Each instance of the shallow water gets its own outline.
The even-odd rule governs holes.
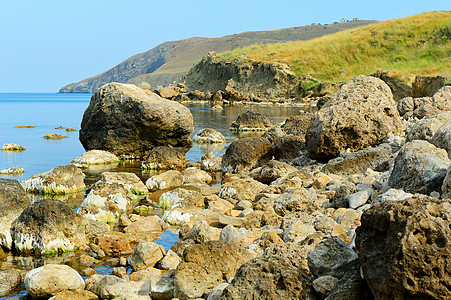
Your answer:
[[[84,153],[84,149],[78,139],[78,132],[84,111],[88,106],[91,94],[18,94],[0,93],[0,147],[6,143],[14,143],[22,145],[28,150],[20,152],[8,152],[0,151],[0,170],[18,166],[23,167],[26,173],[19,175],[0,175],[0,178],[12,178],[20,181],[28,178],[33,175],[50,170],[54,167],[70,163],[74,158]],[[211,110],[209,103],[190,103],[185,105],[190,109],[194,119],[194,129],[192,136],[198,131],[206,127],[214,128],[224,135],[227,141],[225,145],[194,145],[187,153],[188,159],[193,163],[199,160],[206,153],[212,150],[215,155],[222,155],[229,144],[240,136],[228,129],[237,116],[247,110],[258,111],[269,117],[274,124],[281,123],[288,117],[299,114],[299,107],[293,106],[269,105],[239,105],[227,106],[222,110]],[[66,253],[60,256],[52,256],[37,258],[8,255],[5,259],[0,259],[0,269],[18,269],[26,272],[47,263],[65,263],[76,267],[74,262],[79,253]],[[99,174],[104,171],[134,172],[144,181],[156,173],[148,171],[141,170],[139,162],[126,161],[118,165],[100,166],[91,167],[85,171],[87,184],[91,184],[98,180]],[[167,250],[179,239],[176,231],[167,230],[155,241]],[[75,210],[82,201],[85,193],[81,192],[64,197],[64,201]],[[68,136],[68,138],[60,140],[46,140],[42,137],[48,133],[56,133]],[[100,274],[111,274],[112,268],[105,265],[99,265],[94,268]],[[68,132],[63,129],[54,129],[58,126],[70,127],[78,131]],[[14,128],[19,125],[32,125],[36,128]],[[245,136],[257,136],[263,133],[246,133]],[[43,197],[30,195],[33,201]]]

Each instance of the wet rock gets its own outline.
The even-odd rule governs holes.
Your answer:
[[[307,149],[311,158],[323,160],[335,157],[342,151],[348,149],[355,151],[378,144],[390,133],[398,136],[401,131],[401,124],[398,112],[389,87],[382,81],[376,78],[359,75],[344,84],[336,96],[319,110],[313,118],[306,135]]]
[[[83,291],[85,284],[82,278],[77,271],[66,265],[48,264],[41,267],[34,269],[27,273],[24,280],[26,291],[34,298],[41,298],[50,297],[62,291]]]
[[[107,151],[101,150],[90,150],[83,154],[79,157],[76,157],[71,163],[78,164],[96,165],[103,164],[117,163],[119,162],[119,158],[115,155],[114,154]]]
[[[185,151],[181,148],[175,148],[167,146],[159,146],[154,148],[153,148],[145,158],[141,166],[142,168],[147,169],[165,170],[166,169],[176,169],[185,168],[188,164],[188,160],[186,156]]]
[[[225,137],[219,132],[211,128],[204,128],[197,132],[193,138],[193,142],[200,144],[207,143],[205,144],[221,143],[225,143],[226,141]]]
[[[414,298],[421,295],[425,298],[438,299],[447,299],[450,294],[450,269],[447,263],[451,254],[451,231],[450,227],[451,213],[450,209],[451,203],[449,199],[439,200],[435,198],[418,195],[402,201],[389,201],[377,204],[365,211],[362,217],[362,224],[357,230],[356,246],[364,277],[376,299],[401,299]]]
[[[26,208],[30,205],[30,200],[26,194],[24,190],[20,184],[17,180],[9,179],[5,179],[1,178],[0,181],[0,235],[1,245],[7,248],[11,248],[11,238],[9,232],[10,227],[13,222],[22,212]]]
[[[238,200],[247,200],[253,202],[256,195],[262,191],[265,187],[267,186],[251,178],[245,178],[243,179],[239,179],[223,184],[219,193],[219,197],[224,198],[230,198]]]
[[[5,143],[0,149],[2,151],[23,151],[27,149],[22,146],[14,143]]]
[[[16,220],[12,223],[11,232],[14,247],[20,252],[38,252],[42,254],[54,253],[60,251],[70,251],[75,249],[75,247],[87,243],[86,231],[88,227],[88,220],[76,213],[66,204],[59,200],[44,199],[36,202],[26,208]]]
[[[298,269],[277,256],[263,257],[257,258],[242,265],[238,270],[230,285],[226,287],[222,295],[221,299],[304,299],[316,299],[315,293],[311,286],[312,277],[303,270]]]
[[[448,85],[441,88],[432,96],[433,100],[432,105],[437,108],[441,110],[451,110],[451,86]]]
[[[170,209],[174,208],[179,207],[183,209],[186,208],[194,208],[198,207],[202,208],[205,206],[204,199],[201,193],[194,190],[189,190],[182,188],[177,188],[173,190],[162,194],[159,199],[159,207],[165,209]]]
[[[212,177],[205,171],[194,168],[188,168],[182,171],[182,172],[184,183],[184,184],[197,183],[203,183],[208,184],[212,182]]]
[[[313,117],[313,113],[303,113],[303,114],[296,116],[291,117],[285,120],[284,124],[280,127],[286,134],[290,134],[300,136],[305,136],[306,133],[309,125]]]
[[[367,170],[369,168],[376,171],[385,171],[388,167],[388,161],[393,153],[399,149],[387,143],[384,143],[375,147],[370,147],[354,152],[342,151],[338,157],[331,160],[323,167],[323,172],[330,174],[334,174],[342,176],[347,176],[355,174],[364,174]]]
[[[395,160],[393,169],[388,180],[389,186],[395,188],[404,190],[404,192],[429,194],[434,191],[440,192],[443,181],[450,163],[448,156],[445,150],[437,148],[426,141],[416,140],[404,145],[398,153]]]
[[[73,165],[67,165],[59,166],[49,171],[35,175],[26,180],[21,183],[25,190],[26,191],[31,193],[52,194],[50,195],[59,194],[66,194],[84,190],[86,187],[84,183],[84,175],[81,170]]]
[[[138,244],[135,250],[134,248],[130,257],[130,264],[134,271],[139,271],[137,270],[145,269],[150,267],[154,267],[157,262],[162,259],[164,255],[160,246],[153,242],[146,242]]]
[[[430,142],[436,146],[437,147],[444,149],[448,152],[448,156],[451,160],[451,122],[448,122],[439,128],[435,133]]]
[[[234,276],[237,269],[245,262],[253,258],[247,250],[240,250],[222,241],[211,241],[205,243],[192,245],[185,249],[184,253],[183,262],[178,265],[175,277],[175,296],[182,299],[189,298],[196,298],[201,297],[204,293],[209,291],[219,284],[225,281],[225,278]]]
[[[152,192],[157,190],[175,188],[181,186],[183,183],[183,177],[182,173],[176,170],[170,170],[163,173],[156,175],[153,176],[146,181],[146,187]]]
[[[258,112],[247,111],[244,113],[240,114],[236,120],[231,125],[230,130],[243,131],[264,131],[269,129],[273,127],[273,125],[269,119],[264,115]]]
[[[318,244],[313,251],[309,252],[307,257],[310,270],[316,277],[330,275],[339,278],[341,278],[348,268],[349,263],[357,259],[357,254],[345,243],[338,237],[333,236],[325,239]]]
[[[13,296],[13,294],[18,292],[20,290],[22,281],[21,275],[19,271],[15,270],[3,270],[1,271],[0,272],[0,297]]]
[[[262,167],[254,169],[249,175],[249,177],[266,184],[269,184],[279,178],[287,176],[289,173],[297,171],[296,168],[288,164],[276,160],[272,160]]]
[[[417,75],[412,85],[412,94],[413,98],[433,96],[439,89],[443,87],[446,81],[446,77],[440,76]]]
[[[237,140],[230,144],[223,156],[222,163],[222,168],[223,172],[228,172],[237,173],[244,169],[251,169],[269,160],[272,155],[272,144],[265,138],[252,137],[250,138],[245,138]]]
[[[126,188],[128,192],[135,194],[144,194],[148,192],[147,188],[141,180],[137,175],[133,173],[123,172],[102,172],[100,178],[101,182],[113,183],[117,183],[122,185]]]
[[[166,100],[151,92],[132,85],[117,83],[109,83],[98,89],[92,97],[90,103],[83,116],[80,133],[80,141],[86,150],[98,149],[109,151],[117,155],[122,155],[130,157],[143,157],[149,149],[162,145],[170,145],[176,147],[190,148],[192,142],[189,137],[193,129],[193,120],[190,110],[178,103]]]
[[[164,230],[164,224],[162,220],[157,216],[148,216],[146,217],[138,220],[125,227],[124,230],[125,233],[130,233],[151,232],[160,232]]]

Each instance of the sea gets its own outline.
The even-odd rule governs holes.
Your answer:
[[[20,152],[12,152],[0,151],[0,170],[18,166],[24,169],[24,173],[17,175],[0,175],[0,178],[7,178],[22,181],[36,174],[48,171],[55,167],[71,163],[74,158],[82,155],[85,151],[78,139],[78,134],[85,109],[89,105],[91,94],[28,93],[27,93],[0,93],[0,147],[6,143],[16,143],[27,149]],[[197,102],[183,104],[190,109],[193,116],[194,124],[194,130],[192,136],[200,130],[207,127],[215,129],[223,134],[227,142],[222,145],[200,145],[196,144],[187,152],[187,156],[191,163],[199,161],[203,155],[211,151],[217,156],[224,154],[228,145],[235,140],[242,137],[262,135],[261,131],[239,134],[229,130],[230,125],[241,114],[248,110],[260,112],[268,117],[275,124],[284,122],[286,118],[300,114],[300,107],[292,105],[238,104],[225,106],[223,110],[213,110],[208,102]],[[66,253],[55,257],[20,257],[9,254],[4,258],[0,258],[0,270],[9,269],[17,269],[25,272],[49,262],[70,264],[73,259],[74,253]],[[105,166],[88,173],[86,178],[91,182],[95,182],[102,171],[123,171],[136,173],[144,182],[154,174],[140,169],[140,162],[125,162],[119,165]],[[167,250],[179,239],[176,231],[169,230],[159,236],[157,243],[161,245]],[[69,201],[69,205],[76,210],[85,195],[82,193]],[[68,137],[60,140],[47,140],[42,137],[50,133],[60,134]],[[100,274],[108,274],[113,270],[106,265],[100,265],[94,269]],[[23,288],[12,300],[22,296],[27,292]],[[32,128],[17,128],[17,126],[35,126]],[[65,128],[71,128],[76,131],[66,131]],[[31,194],[32,201],[36,200]]]

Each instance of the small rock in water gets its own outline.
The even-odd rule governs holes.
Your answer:
[[[27,149],[25,148],[20,145],[13,143],[5,143],[0,150],[5,151],[22,151]]]
[[[16,126],[16,128],[35,128],[35,126],[31,125],[20,125]]]
[[[16,166],[18,167],[9,168],[2,170],[0,170],[0,174],[8,174],[6,175],[20,174],[24,173],[24,169],[20,167]]]
[[[219,132],[211,128],[203,128],[205,129],[201,129],[193,138],[193,141],[200,144],[203,143],[225,143],[226,141],[225,137]]]
[[[90,150],[85,153],[79,157],[77,157],[71,162],[73,163],[82,164],[95,165],[102,164],[115,163],[119,162],[119,158],[115,155],[107,151],[101,150]]]
[[[45,139],[61,139],[68,138],[68,136],[65,136],[57,134],[47,134],[42,137]]]

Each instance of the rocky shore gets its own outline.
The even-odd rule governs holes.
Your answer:
[[[174,100],[185,93],[168,94],[162,88],[156,95],[146,88],[114,83],[105,85],[95,92],[83,118],[80,139],[87,152],[69,164],[32,177],[22,182],[0,178],[0,259],[7,252],[34,258],[76,251],[76,259],[66,264],[49,263],[29,271],[23,278],[18,270],[0,270],[0,297],[15,295],[23,284],[30,299],[380,299],[447,299],[451,298],[451,118],[451,87],[430,83],[429,79],[418,79],[408,97],[394,100],[396,86],[373,76],[359,75],[336,89],[336,93],[309,104],[308,112],[288,119],[283,124],[272,126],[263,115],[249,112],[239,116],[232,126],[233,130],[265,131],[261,137],[248,137],[233,141],[221,157],[208,153],[198,162],[189,162],[185,154],[192,142],[189,136],[193,130],[192,113]],[[96,183],[86,185],[83,170],[129,158],[139,159],[143,169],[159,170],[145,182],[132,172],[103,172]],[[224,143],[224,137],[212,128],[199,129],[193,140],[197,143]],[[69,194],[81,190],[87,190],[81,205],[75,212],[66,202],[52,198],[57,194]],[[178,231],[179,239],[169,250],[155,243],[157,236],[167,230]],[[208,100],[215,104],[224,104],[224,92],[214,91]],[[106,264],[113,269],[110,275],[96,274],[95,266]],[[27,193],[44,194],[46,199],[31,202]],[[204,94],[188,94],[186,98],[209,98]]]

